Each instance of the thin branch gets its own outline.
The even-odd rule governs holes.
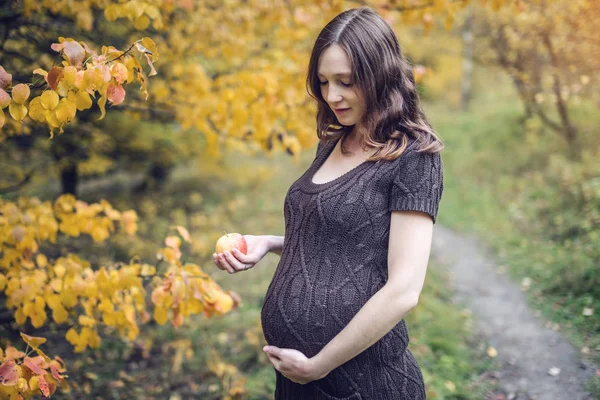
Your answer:
[[[0,60],[3,59],[3,56],[8,55],[13,57],[17,57],[32,63],[38,61],[24,54],[13,51],[12,50],[0,49]]]
[[[129,47],[129,48],[117,57],[111,60],[107,60],[106,63],[115,61],[127,54],[135,45],[135,44],[139,42],[139,40],[135,42]]]
[[[16,191],[17,190],[26,185],[32,178],[35,172],[38,168],[43,167],[48,163],[44,162],[33,168],[29,171],[21,181],[11,186],[0,188],[0,194],[4,194]]]

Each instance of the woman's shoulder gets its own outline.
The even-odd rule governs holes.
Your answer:
[[[390,162],[398,168],[404,167],[405,168],[425,163],[426,164],[433,163],[438,164],[442,164],[441,152],[424,150],[423,144],[417,139],[413,137],[408,137],[406,147],[400,155]]]

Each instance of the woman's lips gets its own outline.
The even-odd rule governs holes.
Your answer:
[[[334,109],[337,114],[343,114],[350,110],[350,108],[343,108],[339,109]]]

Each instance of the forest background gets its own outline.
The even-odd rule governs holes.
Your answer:
[[[341,11],[364,3],[355,1],[275,1],[107,0],[49,1],[18,0],[0,5],[0,321],[0,394],[12,398],[51,395],[58,398],[144,398],[269,399],[274,391],[274,370],[263,354],[259,310],[279,256],[271,255],[247,273],[228,275],[211,264],[215,241],[225,232],[283,235],[282,203],[288,186],[311,164],[316,146],[314,106],[303,87],[309,51],[319,29]],[[593,0],[397,1],[370,3],[393,28],[413,66],[428,117],[444,141],[445,190],[438,223],[481,237],[555,330],[562,330],[585,358],[600,361],[600,269],[600,173],[598,132],[600,42],[596,37],[600,4]],[[479,399],[494,391],[494,349],[475,334],[469,311],[452,302],[448,276],[432,264],[419,306],[407,316],[413,350],[423,370],[429,399]],[[598,379],[588,386],[598,396]]]

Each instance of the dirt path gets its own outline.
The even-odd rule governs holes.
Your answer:
[[[478,329],[498,352],[497,358],[501,365],[497,375],[500,388],[506,396],[499,395],[498,399],[576,400],[593,399],[584,390],[584,382],[595,373],[593,366],[580,361],[579,352],[558,333],[545,327],[543,321],[535,315],[528,307],[525,296],[517,285],[506,277],[496,272],[497,266],[486,253],[483,246],[474,239],[454,232],[437,224],[435,228],[432,258],[442,265],[447,267],[452,274],[457,300],[472,310],[475,323]],[[560,368],[560,373],[556,376],[549,375],[549,370],[554,367]]]

